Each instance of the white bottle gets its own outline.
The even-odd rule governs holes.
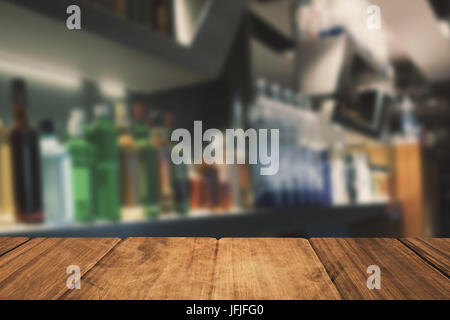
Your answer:
[[[356,177],[355,181],[357,194],[356,202],[359,204],[366,204],[372,202],[372,185],[371,174],[368,161],[367,154],[362,152],[358,152],[353,155],[353,160],[355,169]]]
[[[342,131],[342,128],[333,125],[332,130],[334,138],[333,147],[332,147],[330,164],[331,178],[332,200],[332,205],[345,205],[349,204],[349,197],[347,192],[346,181],[346,175],[345,152],[345,143]]]
[[[279,144],[279,151],[280,167],[278,172],[268,178],[269,182],[269,191],[272,205],[276,207],[282,207],[282,200],[283,184],[286,184],[283,180],[284,172],[282,161],[284,157],[286,141],[286,131],[285,124],[283,120],[283,103],[281,99],[281,88],[279,84],[273,83],[270,87],[270,105],[267,122],[268,124],[268,129],[277,129],[280,131]],[[272,153],[272,150],[268,151]]]
[[[73,197],[72,188],[71,165],[71,159],[66,149],[58,140],[54,133],[54,128],[51,120],[44,120],[41,124],[40,148],[41,156],[43,194],[43,200],[45,215],[45,222],[51,224],[63,224],[73,221]]]

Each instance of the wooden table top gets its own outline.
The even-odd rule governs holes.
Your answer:
[[[201,299],[241,300],[262,299],[450,299],[450,239],[315,238],[310,240],[291,238],[225,238],[218,240],[211,238],[128,238],[123,240],[115,238],[0,238],[0,299]],[[367,279],[372,275],[366,272],[369,265],[378,265],[381,272],[381,289],[368,289]],[[67,279],[73,275],[67,272],[67,266],[75,265],[80,268],[81,288],[70,290],[67,285]]]

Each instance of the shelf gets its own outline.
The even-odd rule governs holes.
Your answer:
[[[182,237],[191,236],[220,238],[225,237],[264,237],[290,235],[300,235],[305,237],[320,236],[359,236],[351,230],[354,225],[362,225],[371,230],[370,236],[400,236],[395,230],[400,220],[400,214],[384,203],[367,205],[330,207],[299,208],[272,210],[267,209],[244,213],[230,213],[213,216],[183,217],[173,217],[155,220],[136,222],[127,222],[108,224],[82,225],[58,227],[38,226],[7,230],[0,230],[0,236],[53,237],[142,237],[146,236],[161,237]],[[379,230],[371,229],[374,225],[382,226],[383,230]],[[368,236],[365,230],[363,235]]]
[[[31,62],[41,67],[51,66],[94,81],[126,84],[127,88],[140,91],[149,92],[173,88],[212,79],[218,75],[225,61],[245,9],[244,1],[232,0],[227,1],[213,0],[207,5],[207,10],[191,46],[184,46],[171,39],[148,28],[141,26],[101,9],[77,0],[0,0],[0,36],[2,43],[0,54]],[[66,27],[66,9],[71,3],[81,7],[82,29],[70,31]]]

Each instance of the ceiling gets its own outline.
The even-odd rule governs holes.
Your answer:
[[[320,7],[320,13],[327,16],[328,21],[344,25],[366,48],[383,58],[384,49],[387,53],[386,57],[391,61],[404,59],[409,60],[418,68],[428,82],[439,82],[450,79],[450,40],[449,35],[445,35],[439,23],[443,17],[449,19],[450,9],[450,0],[396,0],[347,0],[343,2],[324,0],[310,0]],[[292,9],[292,0],[250,0],[250,9],[259,15],[285,35],[293,36],[289,14]],[[370,4],[379,5],[381,12],[382,24],[381,30],[368,32],[366,26],[366,22],[368,15],[365,10]]]

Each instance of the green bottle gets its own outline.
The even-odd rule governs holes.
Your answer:
[[[76,222],[86,223],[92,221],[94,217],[93,188],[93,175],[94,153],[94,147],[83,137],[84,113],[81,109],[73,109],[69,121],[67,130],[68,138],[66,145],[67,149],[71,157],[72,163],[72,185],[74,205],[74,218]]]
[[[137,144],[138,155],[140,200],[144,213],[149,218],[154,218],[158,216],[160,211],[160,174],[158,156],[157,150],[154,144],[150,139],[150,118],[146,120],[145,109],[145,105],[138,103],[134,105],[133,112],[134,119],[133,132],[134,137]]]
[[[118,136],[117,130],[114,125],[109,119],[109,108],[105,105],[97,105],[94,109],[95,120],[88,130],[87,135],[88,139],[93,145],[95,150],[94,157],[94,190],[96,218],[101,221],[119,221],[120,217],[119,202],[120,197],[119,188]]]
[[[163,117],[157,117],[154,123],[154,125],[151,131],[151,140],[157,150],[158,164],[160,172],[160,196],[161,212],[164,214],[169,214],[174,213],[176,209],[175,202],[175,197],[172,178],[173,173],[172,164],[170,157],[171,147],[169,141],[169,134],[167,129],[163,122]]]

